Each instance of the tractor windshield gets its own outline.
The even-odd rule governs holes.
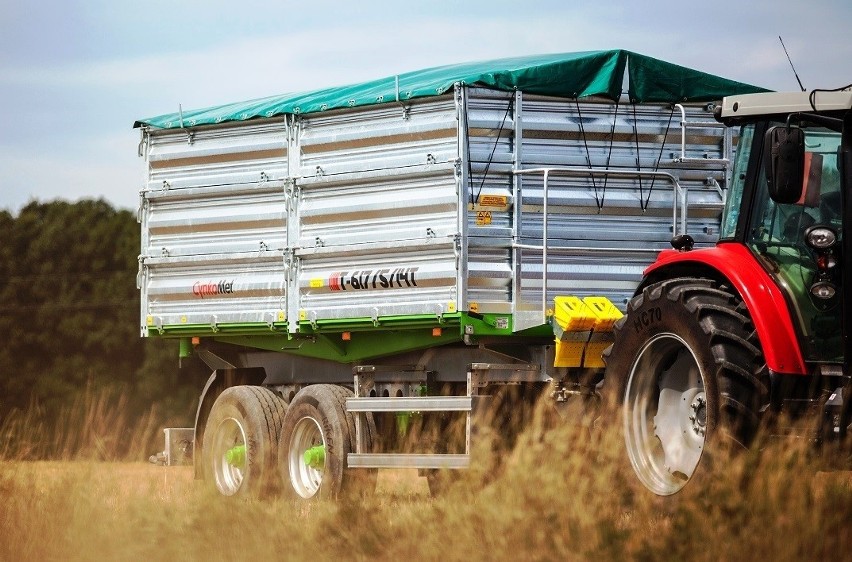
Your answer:
[[[839,236],[841,232],[840,191],[840,176],[838,168],[838,151],[841,135],[822,128],[806,128],[805,152],[805,176],[800,200],[792,204],[779,204],[770,199],[763,164],[759,168],[755,197],[746,238],[747,244],[776,279],[788,298],[794,322],[798,323],[805,360],[842,360],[839,294],[829,298],[820,298],[814,295],[812,289],[817,281],[835,275],[832,268],[825,269],[825,257],[822,270],[817,266],[819,254],[805,243],[805,232],[814,225],[831,226]],[[738,155],[736,170],[745,170],[744,161],[758,151],[742,150]]]

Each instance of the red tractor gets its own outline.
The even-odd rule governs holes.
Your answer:
[[[852,372],[852,266],[852,236],[845,233],[852,221],[852,90],[754,94],[726,98],[716,117],[727,125],[742,127],[718,243],[714,248],[692,250],[692,238],[681,234],[647,271],[623,319],[616,324],[615,341],[608,354],[605,386],[620,403],[626,451],[638,478],[651,491],[662,496],[676,493],[707,464],[705,449],[727,440],[748,446],[767,418],[788,420],[789,426],[773,429],[806,437],[823,448],[844,442],[850,427],[850,376]]]

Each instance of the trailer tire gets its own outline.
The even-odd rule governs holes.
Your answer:
[[[337,385],[319,384],[306,387],[295,396],[288,409],[281,431],[281,445],[278,455],[278,470],[282,484],[294,497],[308,500],[317,499],[332,499],[346,496],[370,493],[375,489],[377,474],[376,469],[346,469],[347,457],[350,452],[355,452],[356,432],[354,414],[345,411],[345,399],[354,395],[352,391]],[[371,450],[376,431],[372,415],[368,414],[366,418],[366,450]],[[311,453],[306,454],[309,449],[315,451],[311,459]]]
[[[217,398],[211,410],[204,433],[202,458],[205,478],[217,492],[225,496],[258,497],[273,491],[277,487],[276,463],[280,429],[283,423],[287,406],[283,399],[267,388],[256,386],[241,385],[226,389]]]
[[[629,462],[635,475],[648,490],[662,497],[676,493],[690,481],[709,473],[714,455],[747,447],[754,439],[761,423],[761,413],[769,400],[769,381],[765,361],[747,309],[735,294],[707,279],[677,278],[649,285],[629,302],[627,315],[615,324],[615,342],[605,354],[607,364],[603,392],[618,414],[613,421],[620,430]]]

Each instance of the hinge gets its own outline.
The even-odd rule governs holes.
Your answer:
[[[138,268],[136,280],[136,285],[137,289],[142,289],[143,280],[147,274],[147,266],[144,264],[145,256],[141,255],[138,258]]]

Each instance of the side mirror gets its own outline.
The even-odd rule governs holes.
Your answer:
[[[784,126],[774,126],[767,131],[764,141],[764,159],[766,175],[770,196],[777,204],[794,204],[802,198],[805,160],[805,138],[804,131],[798,127]]]

